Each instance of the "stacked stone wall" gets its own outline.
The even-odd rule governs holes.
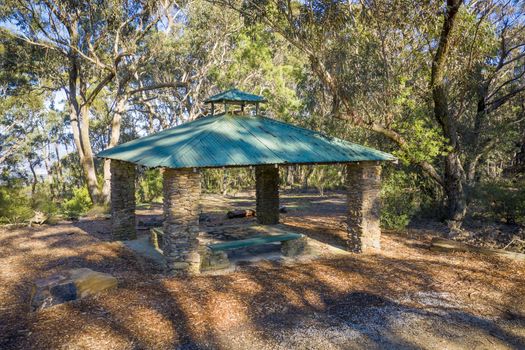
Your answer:
[[[361,162],[359,163],[352,163],[347,165],[347,182],[348,228],[348,247],[350,251],[357,252],[373,252],[380,249],[380,239],[381,235],[380,222],[380,200],[381,178],[381,166],[371,162]]]
[[[110,166],[111,172],[111,204],[112,226],[112,238],[115,240],[130,240],[136,238],[135,198],[135,165],[131,163],[115,160],[111,160]]]
[[[199,204],[201,193],[200,173],[184,169],[165,169],[163,175],[164,207],[164,222],[163,226],[164,236],[164,245],[163,249],[167,264],[168,273],[175,275],[193,275],[199,273],[201,261],[199,251]]]
[[[279,169],[271,165],[255,166],[256,184],[256,213],[258,224],[279,224]]]

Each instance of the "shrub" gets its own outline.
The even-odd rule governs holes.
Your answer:
[[[473,191],[471,204],[474,208],[474,215],[480,216],[497,221],[502,221],[511,224],[517,223],[525,226],[525,183],[513,183],[509,181],[496,181],[498,182],[480,183]]]
[[[47,184],[39,183],[33,196],[31,200],[33,209],[44,214],[49,218],[57,215],[59,211],[59,207],[51,198],[51,194],[49,190],[49,186]]]
[[[72,198],[63,203],[61,208],[63,213],[68,217],[73,218],[77,218],[87,212],[91,208],[92,204],[88,191],[86,187],[82,187],[73,190],[73,194]]]
[[[102,216],[109,213],[111,211],[110,210],[109,206],[103,205],[94,205],[88,210],[87,210],[85,214],[88,216],[93,217],[97,217]]]
[[[137,194],[140,201],[144,203],[152,202],[158,200],[162,197],[163,184],[162,183],[162,176],[159,169],[146,169],[141,177],[137,190]]]
[[[0,189],[0,223],[20,223],[28,221],[34,214],[27,196],[24,192],[24,189],[20,187],[6,187],[2,186]]]
[[[424,216],[429,213],[429,208],[432,208],[432,216],[437,218],[441,213],[441,205],[434,199],[440,196],[435,193],[431,183],[429,183],[417,173],[402,169],[385,169],[382,186],[381,195],[382,202],[381,221],[382,227],[389,229],[404,229],[415,215],[419,215]]]

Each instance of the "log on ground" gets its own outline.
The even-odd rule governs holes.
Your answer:
[[[430,250],[440,252],[472,252],[485,255],[492,256],[509,258],[515,260],[525,261],[525,254],[509,251],[501,249],[495,249],[478,247],[471,245],[452,240],[440,238],[433,238],[431,243]]]

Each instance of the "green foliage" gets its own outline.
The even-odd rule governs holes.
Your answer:
[[[439,156],[446,155],[450,150],[445,139],[436,127],[429,127],[427,122],[422,119],[414,119],[399,126],[400,132],[411,134],[406,148],[397,150],[392,153],[407,165],[413,162],[417,162],[426,161],[431,162]]]
[[[392,167],[385,167],[381,193],[382,203],[381,224],[384,228],[393,229],[402,229],[406,227],[414,217],[431,217],[441,219],[442,213],[440,209],[441,196],[434,183],[430,182],[420,175],[409,168],[401,167],[396,169]]]
[[[333,165],[318,165],[313,167],[314,168],[310,177],[310,184],[318,189],[320,195],[323,196],[326,189],[335,189],[343,187],[345,182],[344,171],[343,166]]]
[[[62,212],[68,217],[77,218],[87,212],[91,208],[92,204],[87,187],[84,186],[73,190],[73,193],[71,198],[63,203],[61,207]]]
[[[93,217],[101,216],[110,212],[110,208],[108,206],[102,205],[94,205],[86,212],[86,216]]]
[[[412,216],[417,211],[417,201],[416,196],[410,187],[410,175],[396,171],[383,182],[381,194],[382,201],[381,224],[384,227],[390,229],[404,229],[408,224]]]
[[[140,178],[138,186],[137,191],[138,200],[143,203],[147,203],[156,201],[160,201],[162,194],[162,175],[159,169],[146,169]]]
[[[284,120],[289,120],[292,115],[297,114],[302,105],[301,101],[298,97],[296,86],[303,73],[304,62],[298,54],[292,50],[289,44],[283,39],[274,35],[270,32],[265,30],[262,25],[256,25],[245,28],[237,35],[232,53],[232,61],[226,68],[217,66],[211,73],[219,86],[224,89],[234,86],[263,95],[267,98],[268,104],[261,106],[270,114]]]
[[[7,223],[20,223],[28,221],[34,214],[27,195],[22,187],[12,187],[2,186],[0,189],[0,223],[4,224]]]
[[[494,182],[487,182],[481,183],[473,190],[471,206],[476,207],[476,213],[483,218],[512,224],[517,223],[525,226],[525,180],[520,183],[512,183],[508,181],[496,181]]]
[[[36,190],[31,199],[32,203],[32,208],[36,211],[43,213],[49,218],[55,216],[59,213],[60,208],[51,198],[51,194],[47,183],[40,183],[36,186]]]
[[[234,194],[240,191],[253,188],[255,186],[254,173],[252,169],[246,168],[228,168],[226,169],[207,169],[202,172],[202,178],[203,192],[208,193]]]

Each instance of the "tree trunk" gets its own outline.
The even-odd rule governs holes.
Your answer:
[[[98,181],[96,174],[92,149],[89,136],[89,106],[83,105],[81,111],[82,119],[80,125],[80,141],[84,156],[81,160],[82,167],[86,178],[86,182],[91,199],[93,204],[101,204],[101,200]]]
[[[448,97],[446,91],[446,78],[445,76],[450,40],[454,27],[455,19],[463,0],[447,0],[447,7],[442,28],[438,47],[432,62],[431,79],[430,85],[434,104],[434,115],[441,127],[451,149],[449,154],[445,157],[445,166],[444,187],[447,198],[447,216],[452,227],[459,227],[466,213],[466,201],[464,189],[465,173],[460,158],[460,151],[456,121],[449,111],[449,106]]]
[[[48,142],[43,148],[43,158],[48,180],[49,182],[49,186],[51,198],[51,200],[55,200],[56,196],[55,189],[57,189],[58,184],[53,173],[51,165],[50,148],[50,143]]]
[[[108,148],[114,147],[118,144],[120,136],[121,125],[122,117],[126,110],[127,106],[127,94],[120,94],[117,98],[114,114],[112,120],[110,139],[109,141]],[[102,191],[102,202],[106,205],[110,203],[111,183],[111,179],[110,160],[105,158],[104,163],[104,181]]]
[[[301,182],[303,191],[307,192],[309,184],[308,186],[309,179],[313,172],[313,168],[312,166],[304,165],[301,172],[302,176]]]
[[[33,202],[34,200],[35,193],[36,191],[36,187],[38,183],[38,180],[37,175],[33,164],[30,160],[28,161],[30,169],[32,173],[32,177],[31,196]]]
[[[91,146],[89,136],[89,105],[83,104],[82,106],[77,99],[77,91],[81,83],[80,66],[76,52],[70,50],[68,57],[69,61],[68,82],[69,86],[68,97],[71,125],[74,140],[81,164],[92,203],[99,203],[99,191]],[[71,36],[71,44],[74,46],[78,45],[79,37],[76,26],[74,23],[70,25],[72,29]]]
[[[464,189],[464,183],[465,179],[464,172],[459,156],[458,152],[452,152],[447,155],[445,163],[445,191],[447,198],[447,217],[453,226],[458,226],[464,218],[466,213],[466,197]]]
[[[66,189],[66,185],[64,180],[63,177],[63,173],[61,163],[60,155],[58,147],[58,141],[54,141],[54,147],[57,161],[56,162],[56,169],[57,179],[58,181],[57,186],[61,186],[61,192],[59,189],[58,193],[61,198],[61,193],[65,193]]]
[[[88,190],[92,203],[99,203],[99,191],[92,151],[89,139],[85,140],[83,136],[89,133],[89,130],[85,130],[89,123],[88,115],[89,111],[88,107],[83,106],[80,110],[82,111],[83,117],[87,119],[82,125],[78,122],[79,117],[74,106],[70,106],[71,127],[75,144],[76,146],[83,172],[85,177]]]

